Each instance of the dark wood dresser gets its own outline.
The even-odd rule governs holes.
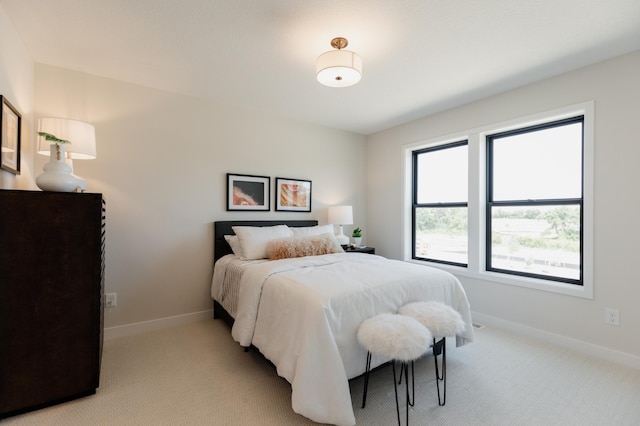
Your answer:
[[[0,190],[0,419],[95,393],[99,383],[103,336],[105,204],[101,194]]]

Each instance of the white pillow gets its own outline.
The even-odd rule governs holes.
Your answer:
[[[232,252],[237,256],[239,257],[243,257],[242,248],[240,244],[239,238],[235,235],[225,235],[224,237],[227,242],[231,248]]]
[[[334,228],[332,223],[327,225],[307,227],[291,227],[292,233],[293,231],[293,236],[299,237],[306,236],[311,236],[320,235],[325,233],[329,233],[334,234]]]
[[[292,237],[293,233],[287,225],[276,225],[278,226],[266,227],[236,226],[231,227],[238,237],[240,244],[243,259],[251,260],[267,258],[267,245],[271,240],[283,238]]]

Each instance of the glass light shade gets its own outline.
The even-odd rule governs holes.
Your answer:
[[[355,84],[360,81],[362,73],[362,61],[359,55],[354,52],[346,50],[334,50],[323,53],[318,57],[316,70],[318,81],[322,84],[331,87],[347,87]]]
[[[95,129],[93,125],[81,121],[58,118],[41,118],[39,122],[39,131],[48,133],[53,135],[60,139],[67,140],[72,143],[64,145],[70,159],[96,159],[96,148]],[[51,142],[44,139],[44,137],[40,137],[38,154],[49,155]]]

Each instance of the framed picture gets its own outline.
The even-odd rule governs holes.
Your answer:
[[[247,175],[233,174],[227,173],[227,211],[270,211],[269,199],[270,193],[270,177]]]
[[[275,203],[276,207],[275,210],[280,211],[311,212],[311,181],[307,180],[293,179],[276,177]]]
[[[21,127],[21,114],[11,104],[5,97],[0,95],[2,107],[2,113],[0,125],[1,151],[0,149],[0,168],[18,175],[20,174]]]

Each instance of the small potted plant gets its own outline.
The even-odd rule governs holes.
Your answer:
[[[362,230],[358,227],[353,230],[352,236],[357,247],[360,247],[362,242]]]
[[[45,138],[45,140],[51,142],[51,146],[52,148],[54,143],[55,145],[56,160],[64,160],[64,152],[61,148],[61,145],[66,144],[71,144],[71,142],[67,140],[59,138],[49,133],[43,132],[38,132],[38,135]]]

